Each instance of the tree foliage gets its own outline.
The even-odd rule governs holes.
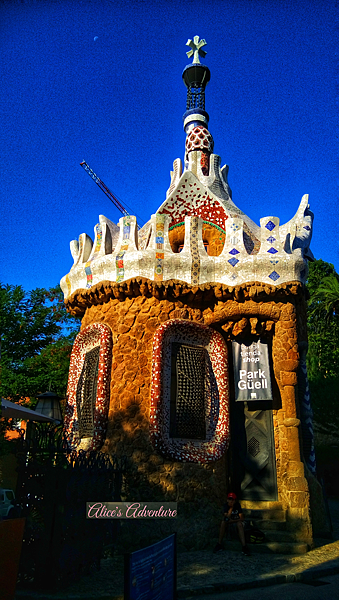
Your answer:
[[[62,292],[59,286],[48,290],[38,288],[26,293],[21,286],[0,285],[0,322],[1,344],[1,396],[16,401],[29,397],[34,398],[39,394],[51,388],[60,395],[65,395],[66,389],[70,355],[74,338],[80,327],[80,321],[68,315],[63,302]]]
[[[310,297],[308,304],[308,331],[309,347],[307,361],[312,405],[316,422],[330,433],[338,431],[339,415],[338,411],[339,405],[339,279],[333,265],[320,260],[311,263],[307,286]]]

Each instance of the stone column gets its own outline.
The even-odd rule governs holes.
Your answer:
[[[310,504],[308,484],[305,475],[300,444],[299,425],[300,427],[299,408],[297,398],[297,371],[299,367],[299,361],[296,310],[294,304],[288,302],[282,306],[280,318],[275,327],[275,334],[273,340],[273,363],[275,375],[281,393],[282,407],[278,412],[278,422],[280,458],[278,475],[284,508],[287,508],[288,528],[296,534],[296,539],[304,540],[312,544],[312,531],[310,515]]]

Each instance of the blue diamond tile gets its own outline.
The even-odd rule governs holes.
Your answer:
[[[264,226],[270,231],[271,231],[275,228],[275,224],[271,221],[268,221],[266,225]]]
[[[270,263],[274,265],[278,264],[279,262],[279,260],[270,260]]]
[[[233,258],[228,260],[229,263],[234,267],[239,261],[239,260],[233,257]]]
[[[267,251],[268,253],[273,254],[277,253],[279,251],[272,247],[268,250]]]
[[[267,241],[272,244],[276,241],[276,237],[275,239],[273,236],[269,236],[271,237],[267,238]]]
[[[275,281],[280,278],[280,275],[275,271],[274,271],[268,276],[274,281]]]
[[[235,255],[239,253],[240,252],[236,249],[234,248],[228,253],[234,255]]]

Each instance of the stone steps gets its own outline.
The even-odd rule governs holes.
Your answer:
[[[245,502],[244,513],[245,521],[250,521],[252,525],[265,533],[266,538],[265,542],[258,544],[250,544],[250,548],[256,553],[305,554],[309,549],[306,542],[298,540],[295,533],[287,530],[286,512],[282,507],[281,503],[275,502],[273,507],[268,507],[263,503],[254,506]],[[236,542],[233,541],[229,543],[235,544],[234,549],[236,551]]]
[[[273,509],[244,509],[244,515],[246,520],[262,520],[269,521],[274,520],[272,521],[286,522],[286,511],[281,508],[275,508]]]
[[[295,533],[287,531],[267,530],[264,531],[265,534],[266,540],[268,542],[286,542],[290,543],[299,542]]]
[[[258,544],[249,544],[248,546],[251,553],[256,554],[305,554],[308,550],[308,545],[303,542],[286,542],[269,541]],[[227,550],[238,552],[241,552],[241,545],[239,541],[225,541],[224,547],[226,551]]]
[[[267,520],[259,519],[254,519],[256,520],[252,520],[253,525],[257,527],[266,533],[266,532],[271,530],[280,531],[285,531],[287,526],[287,525],[286,521]]]

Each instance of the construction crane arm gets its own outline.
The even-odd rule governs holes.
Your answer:
[[[116,197],[94,172],[87,163],[84,161],[80,163],[80,164],[89,175],[106,195],[124,216],[129,214],[125,207],[122,204]]]

